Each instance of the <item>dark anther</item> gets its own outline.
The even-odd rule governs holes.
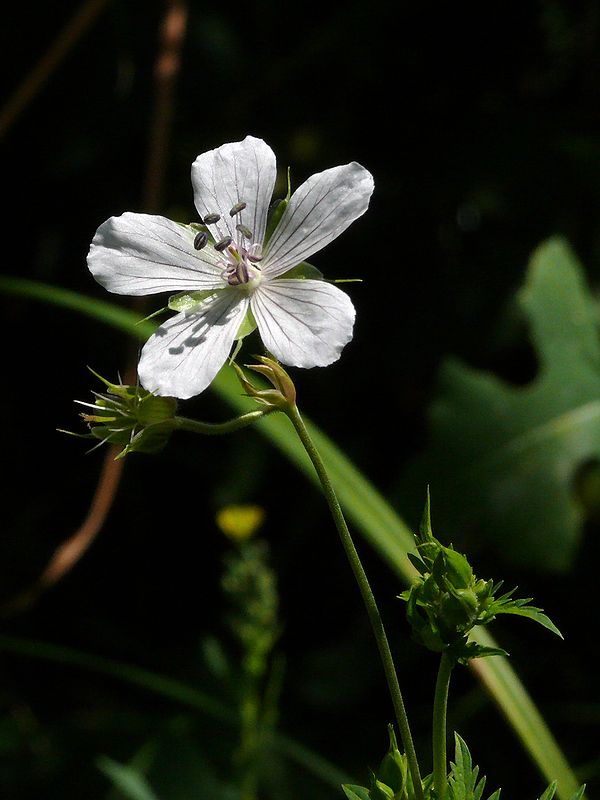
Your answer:
[[[261,261],[262,260],[262,256],[258,255],[254,255],[248,254],[247,257],[248,261],[252,262],[253,263],[257,263]]]
[[[213,224],[217,222],[221,219],[220,215],[216,213],[212,213],[207,215],[204,217],[204,223],[207,224]]]
[[[205,231],[201,231],[196,234],[194,241],[194,248],[197,250],[201,250],[207,244],[208,240],[208,235]]]
[[[246,203],[242,201],[237,203],[233,206],[229,212],[230,216],[232,217],[239,213],[247,207]]]
[[[247,239],[251,239],[253,235],[252,231],[246,226],[242,224],[237,224],[236,226],[236,230],[238,230],[242,235],[244,237]]]
[[[224,251],[232,242],[232,236],[226,236],[214,245],[214,249],[220,252]]]

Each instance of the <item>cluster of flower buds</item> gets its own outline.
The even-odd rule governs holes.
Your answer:
[[[418,555],[409,554],[409,558],[419,573],[419,577],[410,589],[402,593],[399,598],[407,602],[407,614],[415,640],[429,649],[438,652],[447,651],[458,661],[464,662],[473,657],[504,654],[502,650],[483,646],[468,640],[469,634],[476,625],[488,625],[498,614],[510,614],[528,617],[560,636],[559,631],[541,609],[529,605],[531,598],[513,599],[514,590],[496,597],[502,583],[477,579],[466,557],[458,552],[451,546],[443,546],[432,534],[429,501],[428,497],[419,533],[416,539]]]
[[[402,754],[399,750],[393,726],[389,724],[388,728],[389,738],[389,748],[376,772],[371,773],[370,784],[369,788],[352,785],[344,785],[343,788],[348,800],[398,800],[414,800],[415,794],[406,755]],[[426,778],[424,784],[430,783],[432,779]]]
[[[88,425],[89,433],[85,435],[75,434],[82,437],[99,440],[99,445],[104,443],[123,446],[117,458],[121,458],[132,452],[152,453],[162,449],[174,428],[174,420],[177,402],[174,398],[157,396],[138,386],[131,386],[120,383],[115,384],[94,373],[104,384],[107,390],[101,394],[94,391],[95,403],[77,402],[81,405],[87,406],[92,412],[85,412],[80,415]]]

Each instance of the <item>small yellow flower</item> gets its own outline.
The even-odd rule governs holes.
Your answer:
[[[228,505],[221,509],[216,516],[216,522],[221,531],[232,540],[239,542],[248,540],[254,535],[263,523],[265,517],[265,513],[264,509],[256,505]]]

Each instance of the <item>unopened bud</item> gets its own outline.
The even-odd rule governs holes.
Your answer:
[[[121,458],[134,451],[150,453],[160,450],[166,443],[173,429],[173,421],[176,410],[176,402],[174,398],[156,396],[139,386],[131,386],[120,383],[114,384],[92,371],[105,385],[106,391],[102,393],[94,393],[95,401],[91,403],[75,401],[91,410],[80,415],[88,425],[89,431],[88,435],[74,434],[83,438],[90,438],[98,440],[98,446],[104,443],[118,445],[123,447],[117,458]]]
[[[249,369],[263,375],[271,384],[273,388],[262,388],[254,386],[246,377],[240,367],[233,363],[240,381],[247,395],[253,398],[260,403],[278,409],[285,410],[295,406],[296,400],[296,391],[292,379],[279,363],[273,359],[263,356],[255,356],[260,363],[245,366]]]

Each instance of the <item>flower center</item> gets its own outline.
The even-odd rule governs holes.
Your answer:
[[[220,254],[223,265],[222,277],[231,286],[247,287],[247,290],[253,290],[261,281],[261,270],[258,264],[262,259],[262,243],[254,241],[254,232],[243,223],[242,214],[247,205],[244,201],[238,201],[229,211],[229,217],[237,219],[235,231],[215,241],[214,250]],[[216,225],[221,219],[221,213],[212,212],[204,216],[203,224],[207,226]],[[197,250],[207,245],[208,237],[198,234],[194,243]]]

